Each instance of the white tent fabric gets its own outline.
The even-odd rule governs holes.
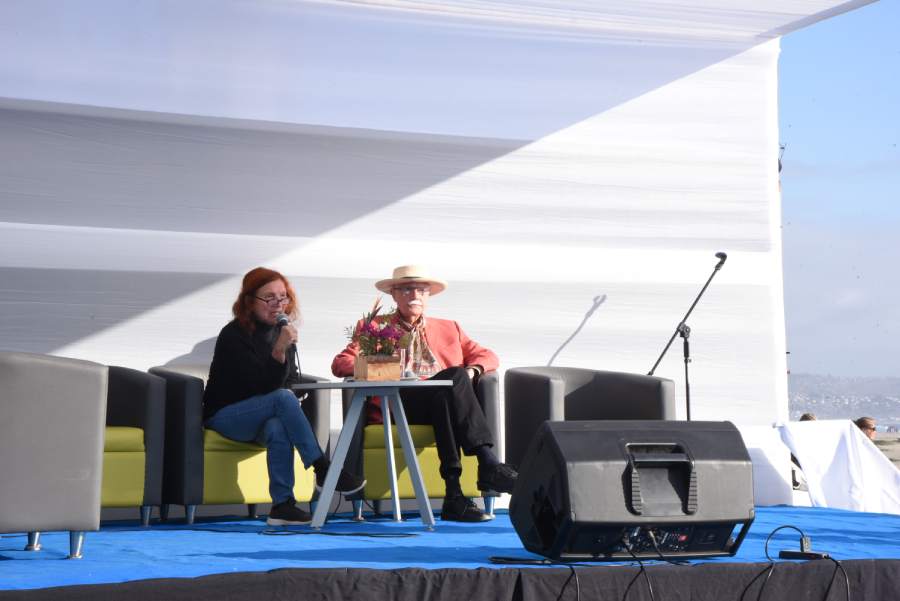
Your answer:
[[[304,317],[300,346],[304,370],[328,376],[330,360],[345,342],[342,332],[372,303],[375,282],[401,263],[422,262],[452,284],[428,312],[458,320],[472,337],[499,352],[503,367],[544,364],[603,293],[608,298],[555,364],[646,373],[713,266],[715,251],[729,252],[728,262],[692,317],[692,417],[767,425],[787,419],[787,403],[777,153],[777,58],[780,33],[861,3],[830,0],[662,2],[297,2],[221,0],[62,3],[45,0],[12,0],[1,4],[0,61],[0,348],[66,355],[141,369],[168,362],[207,359],[246,270],[262,263],[284,271],[299,289]],[[676,345],[656,372],[683,385],[683,363]]]
[[[782,440],[778,429],[770,426],[737,425],[752,462],[754,504],[758,506],[793,505],[790,452]]]
[[[806,479],[812,505],[818,507],[828,507],[867,512],[900,514],[900,470],[849,420],[818,420],[805,422],[791,422],[781,427],[782,438],[798,460]]]

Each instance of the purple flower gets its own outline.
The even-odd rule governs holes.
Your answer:
[[[398,340],[401,336],[401,332],[396,328],[390,325],[385,325],[376,336],[383,339]]]

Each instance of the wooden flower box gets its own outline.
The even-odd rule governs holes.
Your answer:
[[[355,361],[354,368],[354,380],[378,381],[399,380],[402,374],[400,357],[388,355],[372,355],[370,356],[358,356]]]

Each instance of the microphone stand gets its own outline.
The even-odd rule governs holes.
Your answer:
[[[287,353],[290,353],[294,358],[296,364],[298,377],[301,378],[301,384],[302,382],[302,371],[300,366],[300,362],[298,346],[296,342],[288,347]],[[309,393],[307,392],[298,398],[301,402],[309,397]]]
[[[719,271],[727,259],[727,255],[723,252],[718,252],[715,256],[720,259],[714,268],[708,279],[684,316],[675,329],[660,355],[647,375],[652,376],[663,358],[673,342],[676,336],[681,336],[683,340],[683,352],[685,376],[685,391],[686,401],[687,421],[691,421],[690,398],[690,392],[688,366],[690,362],[690,349],[689,344],[690,328],[686,323],[688,318],[718,271]]]
[[[297,368],[298,376],[302,376],[302,371],[300,365],[299,351],[296,342],[289,347],[289,352],[292,352]]]

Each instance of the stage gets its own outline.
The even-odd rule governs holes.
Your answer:
[[[499,513],[494,521],[477,524],[444,523],[438,520],[435,530],[429,533],[413,513],[401,524],[379,517],[357,524],[341,513],[318,534],[307,527],[269,528],[260,520],[209,518],[189,527],[177,522],[142,528],[135,522],[105,522],[99,532],[88,533],[82,560],[65,560],[69,541],[66,533],[42,534],[42,552],[24,552],[25,534],[0,536],[0,599],[253,599],[257,598],[306,599],[623,599],[651,599],[648,578],[656,599],[756,599],[764,582],[763,598],[822,599],[833,579],[829,599],[845,599],[844,569],[848,576],[852,599],[896,599],[900,584],[900,516],[815,508],[758,507],[756,520],[736,557],[692,561],[684,566],[645,560],[646,574],[641,574],[637,562],[540,566],[492,563],[489,558],[499,556],[535,560],[541,558],[524,550],[505,513]],[[780,526],[795,526],[812,538],[812,549],[828,553],[841,562],[840,569],[834,561],[778,562],[769,577],[764,545],[769,534]],[[798,533],[790,528],[777,532],[768,545],[772,558],[782,549],[799,549]]]

